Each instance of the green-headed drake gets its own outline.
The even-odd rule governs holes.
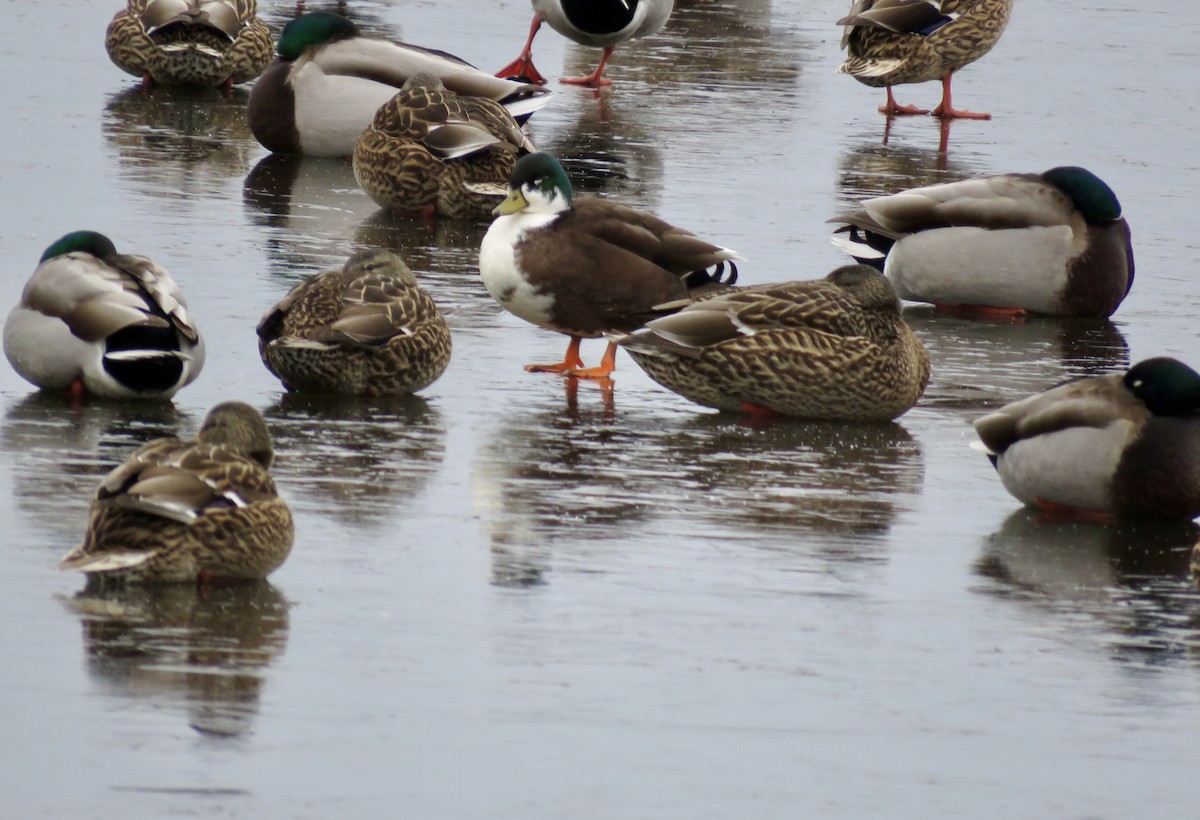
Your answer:
[[[645,328],[616,340],[655,382],[699,404],[727,411],[764,411],[801,418],[860,421],[888,421],[907,411],[921,397],[930,377],[930,360],[923,345],[900,315],[900,302],[890,284],[877,270],[861,264],[838,268],[823,279],[758,285],[693,300],[676,313],[649,321]]]
[[[258,18],[255,0],[128,0],[127,7],[115,15],[107,30],[105,43],[110,59],[125,72],[142,78],[144,87],[154,83],[167,86],[186,85],[230,88],[232,84],[250,81],[259,76],[272,60],[273,40],[268,26]]]
[[[846,27],[840,44],[849,56],[837,70],[852,76],[868,86],[887,88],[887,102],[879,110],[886,114],[928,114],[945,118],[990,119],[990,114],[955,109],[952,104],[951,82],[954,72],[979,59],[992,49],[1004,31],[1011,15],[1013,0],[854,0],[850,14],[836,23]],[[942,100],[933,111],[896,104],[892,90],[893,85],[921,83],[938,79],[942,81]]]
[[[321,156],[350,156],[362,131],[370,125],[378,109],[390,100],[409,77],[421,73],[432,74],[456,94],[490,98],[504,106],[515,118],[524,119],[547,102],[549,91],[532,84],[497,78],[448,53],[364,35],[351,20],[331,12],[314,12],[296,17],[284,27],[277,46],[278,58],[253,86],[248,103],[249,124],[256,139],[272,152]]]
[[[673,0],[531,0],[535,12],[526,42],[518,58],[499,72],[497,76],[518,78],[545,85],[546,81],[533,65],[531,50],[533,41],[544,20],[560,34],[582,45],[603,48],[603,54],[596,69],[590,75],[574,78],[560,78],[561,83],[593,88],[611,85],[612,81],[601,75],[616,46],[631,39],[652,35],[665,27],[673,9]]]
[[[353,153],[353,171],[358,182],[371,199],[384,208],[406,212],[430,209],[441,216],[484,219],[504,197],[506,182],[520,154],[535,150],[513,117],[500,104],[488,98],[459,95],[445,88],[437,77],[424,73],[409,78],[398,93],[380,108],[370,126],[360,135]]]
[[[420,288],[413,273],[399,256],[385,249],[368,249],[352,255],[343,268],[314,275],[293,288],[283,300],[266,312],[258,326],[260,356],[268,369],[291,391],[338,394],[381,395],[413,393],[432,384],[447,367],[451,354],[451,338],[448,325],[430,296]]]
[[[1109,186],[1085,168],[1060,166],[1041,174],[1004,174],[924,187],[862,201],[862,210],[829,220],[843,225],[835,233],[834,242],[860,261],[881,267],[902,298],[948,306],[974,306],[1061,316],[1108,317],[1117,309],[1133,284],[1134,268],[1130,231],[1117,198]]]
[[[84,571],[90,576],[130,583],[194,582],[199,580],[263,578],[283,563],[293,542],[293,519],[268,472],[274,454],[267,425],[256,409],[240,402],[226,402],[211,409],[193,442],[170,438],[154,440],[142,446],[102,481],[92,501],[87,531],[83,543],[62,559],[59,569]]]
[[[1008,405],[974,422],[974,427],[1008,491],[1025,504],[1055,511],[1066,509],[1088,513],[1182,519],[1200,516],[1200,374],[1176,359],[1163,357],[1144,360],[1124,373],[1070,381]]]
[[[540,327],[568,335],[571,340],[562,363],[526,365],[530,372],[553,372],[587,378],[604,378],[612,374],[617,346],[610,342],[599,367],[585,368],[579,354],[580,339],[636,329],[660,313],[658,306],[735,282],[737,271],[731,261],[742,258],[733,250],[711,244],[652,215],[612,201],[591,197],[575,198],[561,163],[547,153],[534,153],[519,159],[509,179],[509,192],[480,245],[480,272],[486,288],[505,310]]]
[[[144,256],[118,254],[111,240],[95,231],[79,231],[67,234],[48,247],[24,289],[20,303],[11,311],[4,325],[4,350],[16,373],[42,389],[68,389],[76,395],[89,394],[106,398],[168,398],[199,375],[204,362],[204,342],[189,314],[181,292],[168,271]]]

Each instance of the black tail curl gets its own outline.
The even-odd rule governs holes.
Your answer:
[[[723,260],[711,267],[690,272],[682,277],[682,281],[686,288],[692,290],[709,285],[732,286],[738,281],[738,268],[732,260]]]

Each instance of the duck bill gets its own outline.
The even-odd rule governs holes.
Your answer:
[[[528,203],[520,190],[510,190],[507,196],[492,212],[492,216],[499,216],[514,213],[527,207]]]

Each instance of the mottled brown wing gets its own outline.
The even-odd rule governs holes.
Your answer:
[[[380,347],[396,336],[411,335],[417,327],[439,315],[436,306],[431,298],[417,287],[400,284],[389,277],[367,274],[352,281],[343,292],[344,308],[320,340],[367,347]]]

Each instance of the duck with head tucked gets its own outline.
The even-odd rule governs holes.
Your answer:
[[[485,218],[504,197],[504,185],[519,155],[534,152],[534,148],[513,117],[500,104],[488,98],[459,95],[445,88],[438,78],[425,72],[410,77],[395,96],[380,108],[370,126],[360,135],[353,153],[353,170],[357,181],[371,199],[384,208],[405,212],[431,209],[438,215],[465,218]]]
[[[842,266],[821,280],[776,283],[741,288],[692,300],[677,312],[649,321],[644,329],[613,337],[654,381],[696,403],[721,410],[774,414],[810,419],[884,422],[905,413],[921,397],[930,377],[930,360],[925,348],[901,316],[899,299],[885,277],[867,265]]]
[[[20,303],[11,311],[4,325],[4,350],[11,364],[22,377],[41,388],[70,390],[72,394],[124,399],[133,398],[166,399],[198,376],[204,362],[204,342],[189,314],[179,288],[166,270],[145,256],[118,254],[110,238],[93,231],[77,231],[63,236],[47,248],[23,292]]]
[[[510,177],[508,197],[495,210],[496,215],[480,246],[480,272],[486,289],[505,310],[540,327],[568,335],[570,342],[562,363],[526,365],[525,370],[599,379],[609,377],[615,364],[616,344],[610,341],[599,367],[585,368],[579,354],[580,340],[635,329],[661,313],[659,306],[727,286],[736,281],[737,269],[732,262],[741,258],[735,251],[707,242],[652,215],[609,200],[592,197],[573,197],[571,185],[560,163],[548,153],[534,153],[519,159]]]
[[[59,569],[84,571],[91,578],[120,583],[170,583],[263,578],[283,563],[291,549],[294,531],[292,516],[268,472],[274,456],[268,426],[255,408],[240,402],[226,402],[211,409],[194,440],[158,439],[143,445],[101,482],[92,501],[87,531],[83,543],[62,559]]]
[[[952,104],[951,81],[954,73],[988,53],[1003,34],[1011,15],[1013,0],[854,0],[850,14],[837,23],[846,27],[840,44],[849,55],[837,72],[849,74],[868,86],[887,88],[887,102],[878,110],[890,116],[897,114],[928,114],[944,118],[990,119],[991,114],[955,109]],[[941,79],[943,92],[941,101],[934,111],[896,104],[892,89],[894,85],[926,82]]]
[[[1080,167],[1064,166],[1039,174],[1004,174],[924,187],[862,201],[862,209],[830,220],[839,224],[833,242],[858,260],[882,268],[902,298],[944,306],[977,307],[1060,316],[1109,317],[1127,296],[1134,280],[1134,262],[1129,228],[1113,190],[1094,174]]]
[[[432,74],[455,94],[493,99],[521,121],[548,102],[550,92],[533,84],[497,78],[448,53],[364,35],[351,20],[331,12],[314,12],[296,17],[284,27],[277,46],[278,59],[266,70],[252,88],[248,104],[249,125],[256,139],[267,149],[277,153],[349,157],[353,152],[359,136],[371,123],[378,109],[390,100],[411,76],[422,73]]]
[[[273,42],[270,30],[257,16],[256,0],[128,0],[127,7],[115,15],[107,30],[105,45],[110,58],[121,70],[143,79],[143,88],[153,83],[169,86],[185,85],[229,88],[234,84],[252,80],[260,75],[272,60]]]
[[[264,315],[258,326],[260,356],[267,368],[291,391],[375,396],[412,393],[431,385],[447,367],[451,356],[450,329],[431,297],[420,288],[413,273],[399,256],[385,249],[369,249],[353,254],[342,268],[318,274],[300,283]]]
[[[611,85],[613,81],[601,75],[616,46],[631,39],[655,34],[665,26],[673,10],[673,0],[531,0],[535,11],[526,43],[517,59],[500,71],[496,76],[516,78],[539,84],[548,82],[533,65],[531,50],[532,43],[544,20],[560,34],[582,45],[603,48],[603,54],[596,69],[591,74],[575,78],[560,78],[561,83],[593,88]]]
[[[1175,358],[1163,357],[1142,360],[1125,373],[1073,380],[1005,406],[974,421],[974,426],[1006,489],[1024,504],[1052,511],[1108,516],[1190,519],[1200,515],[1200,374]]]

